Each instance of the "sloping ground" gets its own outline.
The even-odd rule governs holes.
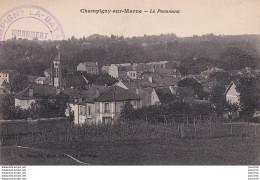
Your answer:
[[[254,165],[259,164],[260,151],[260,138],[254,137],[224,137],[220,138],[207,138],[197,139],[187,138],[185,139],[175,138],[171,140],[161,140],[143,141],[135,140],[111,142],[92,142],[86,143],[76,142],[68,144],[53,144],[47,143],[34,145],[34,147],[42,149],[49,149],[46,151],[36,151],[23,149],[19,149],[12,147],[2,147],[1,152],[1,164],[13,164],[36,165],[73,165],[80,164],[68,158],[61,156],[59,152],[67,153],[75,157],[81,161],[89,163],[93,165]]]
[[[14,146],[4,146],[0,147],[0,165],[79,165],[81,164],[72,159],[64,155],[65,154],[56,153],[46,150],[37,150],[31,149],[21,148]]]

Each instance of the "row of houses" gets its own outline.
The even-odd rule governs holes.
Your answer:
[[[188,99],[195,99],[193,90],[185,87],[177,87],[177,84],[183,77],[178,76],[177,69],[178,63],[163,61],[137,64],[131,63],[117,64],[113,64],[109,66],[103,66],[101,69],[119,80],[118,82],[111,86],[98,86],[94,85],[90,86],[87,79],[82,74],[71,75],[67,72],[66,65],[60,52],[57,57],[54,59],[50,69],[44,72],[45,77],[35,79],[36,84],[32,84],[22,91],[16,94],[15,99],[15,106],[18,106],[24,109],[30,108],[32,103],[45,95],[51,95],[64,94],[70,96],[70,101],[66,113],[67,117],[73,115],[74,123],[76,124],[89,123],[103,123],[110,122],[119,117],[122,106],[126,103],[131,103],[135,109],[147,106],[163,104],[165,99],[160,95],[164,94],[173,95]],[[84,71],[90,74],[95,74],[99,73],[98,64],[93,62],[79,64],[77,68],[78,71]],[[232,82],[225,93],[227,100],[233,103],[238,103],[239,99],[239,94],[236,90],[235,86]],[[222,70],[215,68],[204,72],[196,78],[201,82],[208,82],[210,73],[222,71]],[[1,75],[0,79],[8,84],[11,80],[11,71],[7,74],[3,72]]]
[[[129,103],[136,109],[153,105],[159,105],[163,103],[159,92],[165,91],[164,93],[172,94],[185,97],[185,102],[191,104],[195,102],[192,95],[192,89],[174,86],[164,87],[144,87],[142,83],[140,82],[119,81],[111,87],[94,85],[87,90],[68,89],[60,90],[50,85],[35,84],[31,85],[19,93],[15,97],[15,106],[18,106],[24,109],[30,108],[32,103],[33,103],[38,99],[45,95],[50,95],[65,94],[70,97],[70,101],[66,110],[66,116],[72,116],[75,124],[82,124],[86,123],[89,124],[110,123],[119,117],[124,104]],[[239,94],[236,90],[235,83],[231,83],[225,94],[228,101],[232,103],[238,103],[239,99]],[[209,102],[204,100],[203,102],[210,104]]]
[[[157,74],[162,75],[175,77],[180,76],[180,74],[177,70],[177,68],[179,64],[175,61],[171,62],[165,61],[157,61],[159,62],[139,63],[131,63],[117,64],[113,64],[105,66],[102,67],[102,71],[106,72],[110,75],[118,79],[124,79],[122,80],[131,79],[142,79],[143,77],[143,73],[148,72],[156,73]]]

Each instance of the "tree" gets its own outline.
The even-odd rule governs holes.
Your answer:
[[[14,113],[13,109],[14,105],[14,99],[13,95],[7,94],[3,95],[1,95],[0,98],[0,116],[4,119],[13,119],[14,114],[12,113]]]
[[[213,109],[212,105],[210,104],[212,103],[206,102],[196,102],[192,104],[192,109],[193,113],[203,115],[212,115]]]
[[[156,90],[156,92],[159,98],[161,103],[163,104],[167,104],[172,103],[177,100],[177,99],[176,95],[175,95],[170,92],[166,92],[159,88]]]
[[[247,52],[246,52],[242,49],[235,47],[230,47],[219,55],[221,58],[219,62],[221,67],[226,70],[240,70],[246,67],[250,67],[255,68],[257,63],[257,59]]]
[[[203,86],[195,79],[191,78],[186,78],[184,79],[179,81],[177,85],[179,87],[188,87],[192,89],[195,94],[198,98],[202,99],[204,96]]]
[[[10,85],[10,87],[11,91],[16,93],[24,89],[29,85],[29,81],[27,77],[28,76],[22,75],[16,75]]]
[[[14,100],[14,96],[11,94],[4,94],[6,95],[1,95],[0,100],[0,116],[4,119],[10,120],[17,119],[27,119],[29,116],[29,111],[24,109],[22,109],[19,107],[15,107]]]
[[[230,84],[230,83],[232,79],[231,75],[227,72],[223,71],[223,72],[221,71],[219,72],[215,72],[210,74],[210,79],[215,79],[219,84],[224,85]]]
[[[237,90],[240,94],[239,103],[241,110],[241,115],[247,120],[252,117],[255,110],[259,108],[259,98],[258,94],[259,88],[257,85],[257,83],[259,80],[259,78],[251,77],[241,77],[238,84],[236,88]]]
[[[128,102],[126,103],[124,103],[126,104],[122,107],[119,119],[121,119],[125,121],[132,121],[136,120],[136,116],[137,118],[136,114],[135,109],[134,109],[132,104]]]
[[[52,96],[46,95],[41,98],[36,100],[35,103],[32,103],[31,107],[29,110],[31,118],[46,118],[59,117],[63,117],[65,116],[65,112],[69,98],[67,96],[63,95],[58,95]]]
[[[212,91],[210,97],[210,102],[215,105],[215,110],[216,114],[220,117],[222,116],[227,104],[226,98],[224,94],[225,90],[226,90],[225,86],[221,85],[215,85],[217,86],[213,86]]]

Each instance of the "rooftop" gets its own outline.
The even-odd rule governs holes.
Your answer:
[[[42,97],[45,95],[56,95],[56,88],[52,86],[48,85],[36,84],[32,84],[34,85],[31,85],[26,88],[15,95],[15,98],[22,100],[26,100],[35,99]],[[32,89],[33,91],[33,92],[32,96],[29,96],[29,89]]]
[[[118,86],[113,86],[109,88],[102,93],[98,97],[94,98],[94,101],[101,102],[121,101],[136,100],[140,99],[142,98],[138,95]]]

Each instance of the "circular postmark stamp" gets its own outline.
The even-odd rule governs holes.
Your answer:
[[[39,40],[64,40],[65,36],[64,31],[60,23],[54,15],[47,10],[41,7],[37,6],[29,5],[25,5],[27,6],[22,6],[14,8],[8,11],[0,17],[0,41],[4,41],[15,37],[25,39],[25,38],[30,40],[35,38]]]

